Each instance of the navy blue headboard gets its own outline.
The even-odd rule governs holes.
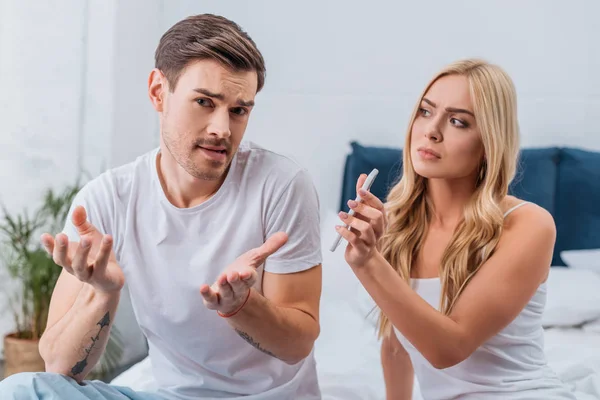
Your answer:
[[[591,249],[600,248],[600,153],[571,148],[548,147],[550,148],[529,148],[521,150],[518,172],[510,188],[510,193],[522,199],[536,203],[547,210],[553,215],[557,228],[557,236],[552,265],[557,266],[566,266],[559,256],[562,250]],[[340,206],[340,210],[347,210],[346,201],[356,196],[356,182],[360,173],[368,173],[374,168],[379,169],[379,174],[371,189],[374,194],[384,201],[390,188],[399,180],[402,170],[402,149],[394,148],[363,146],[356,142],[351,142],[352,151],[346,158]]]

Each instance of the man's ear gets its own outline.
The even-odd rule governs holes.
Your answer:
[[[155,68],[151,72],[149,76],[148,83],[148,94],[152,104],[154,108],[157,112],[163,112],[165,97],[168,91],[167,82],[165,77],[161,71]]]

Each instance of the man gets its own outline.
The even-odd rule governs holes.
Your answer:
[[[312,346],[319,334],[319,304],[321,288],[321,257],[317,193],[306,171],[287,158],[242,141],[256,94],[264,84],[265,69],[263,59],[251,38],[234,23],[216,15],[198,15],[179,22],[163,35],[156,51],[156,67],[149,76],[148,95],[160,118],[160,147],[129,164],[103,173],[84,187],[75,200],[64,233],[41,237],[46,249],[63,269],[53,294],[47,329],[40,342],[40,352],[45,361],[47,373],[13,375],[0,385],[0,393],[16,399],[238,399],[320,399]],[[125,280],[128,285],[137,320],[147,339],[158,392],[143,393],[83,379],[103,353]]]

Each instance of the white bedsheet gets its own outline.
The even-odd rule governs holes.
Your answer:
[[[600,331],[595,331],[589,327],[582,328],[560,328],[546,330],[545,341],[545,347],[548,361],[550,365],[559,376],[572,390],[579,400],[600,399]]]
[[[320,384],[324,400],[385,400],[385,389],[380,362],[379,347],[375,329],[376,314],[370,312],[375,304],[343,260],[344,245],[333,254],[328,250],[335,237],[334,225],[338,222],[334,213],[323,221],[323,292],[321,304],[321,334],[315,345],[315,351]],[[549,364],[572,389],[579,400],[600,399],[600,321],[577,328],[548,329],[546,336],[546,350]],[[116,378],[112,383],[127,386],[140,390],[153,389],[153,383],[149,360],[145,360]],[[413,400],[423,400],[416,381]]]
[[[355,312],[344,306],[330,307],[324,305],[322,313],[322,333],[316,345],[316,350],[319,378],[324,400],[383,400],[385,396],[382,372],[380,366],[379,345],[371,322],[357,317]],[[550,329],[546,331],[546,352],[549,364],[576,395],[579,400],[600,399],[600,323],[595,332],[593,327],[563,329]],[[146,359],[115,379],[112,383],[132,387],[139,390],[151,390],[154,386],[149,359]],[[422,400],[416,382],[413,400]]]
[[[316,353],[320,383],[324,400],[385,400],[384,380],[380,364],[379,345],[374,327],[376,319],[376,313],[368,314],[375,304],[349,269],[344,270],[334,267],[324,272],[324,294],[321,306],[321,335],[316,344]],[[578,400],[600,399],[600,320],[579,327],[559,328],[550,328],[546,330],[545,347],[548,363],[576,395]],[[417,382],[415,382],[413,400],[422,400]],[[338,255],[325,255],[326,261],[336,264]],[[337,298],[331,297],[332,292],[336,294]]]

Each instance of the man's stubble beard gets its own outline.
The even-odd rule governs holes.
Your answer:
[[[163,141],[172,158],[176,161],[178,165],[193,177],[200,180],[213,181],[221,179],[228,170],[233,157],[232,150],[230,143],[218,142],[199,139],[191,145],[186,154],[184,149],[172,139],[170,133],[163,131]],[[203,168],[197,165],[193,160],[193,154],[202,150],[196,147],[200,144],[219,146],[224,144],[227,148],[227,158],[224,164],[214,161],[206,160],[207,163],[213,165],[207,168]]]

